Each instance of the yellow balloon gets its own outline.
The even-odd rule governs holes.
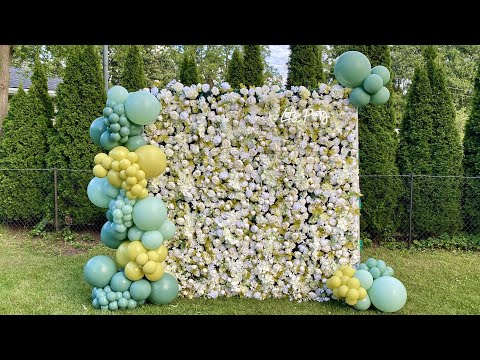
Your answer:
[[[155,273],[159,264],[158,262],[153,261],[149,260],[143,267],[143,272],[148,275]]]
[[[130,191],[127,191],[126,194],[127,198],[131,200],[133,200],[137,197]]]
[[[96,165],[95,165],[93,169],[93,173],[96,177],[100,178],[104,178],[106,177],[108,173],[107,171],[102,165],[98,164]]]
[[[113,160],[111,157],[107,156],[102,160],[101,164],[106,170],[110,170]]]
[[[166,156],[164,152],[159,147],[151,145],[143,145],[134,152],[139,156],[137,162],[140,166],[141,169],[145,172],[145,176],[147,179],[156,177],[165,171],[166,165]]]
[[[148,190],[146,189],[142,189],[142,191],[138,197],[141,199],[143,199],[147,197],[148,195]]]
[[[109,151],[109,156],[111,156],[114,160],[118,160],[119,161],[127,157],[129,151],[126,147],[122,146],[118,146]]]
[[[332,289],[340,287],[342,284],[341,285],[341,280],[340,278],[336,276],[333,276],[329,279],[330,285],[328,285],[328,280],[327,282],[327,286]]]
[[[112,162],[111,167],[114,171],[119,172],[121,170],[119,161],[115,160],[113,161]]]
[[[359,294],[359,296],[358,300],[362,300],[366,297],[367,293],[367,291],[362,287],[361,286],[358,290]]]
[[[350,278],[347,282],[347,286],[351,289],[357,289],[357,291],[360,287],[360,283],[359,279],[355,278]]]
[[[343,272],[343,271],[347,266],[348,265],[342,264],[339,269],[339,270]]]
[[[140,280],[144,275],[144,274],[141,268],[134,261],[130,261],[125,267],[125,275],[129,280],[133,281]]]
[[[338,298],[340,298],[339,293],[339,288],[336,288],[332,290],[333,295]]]
[[[138,254],[135,260],[136,263],[141,266],[145,265],[149,260],[149,255],[148,257],[147,253],[143,253]]]
[[[132,166],[136,168],[137,171],[141,170],[140,169],[140,165],[137,163],[132,163]],[[137,155],[137,159],[138,161],[138,157]]]
[[[147,252],[148,258],[148,260],[159,262],[164,261],[162,260],[160,261],[160,256],[159,252],[155,251],[149,251]]]
[[[347,298],[346,301],[347,304],[351,306],[354,306],[357,302],[359,300]]]
[[[343,297],[342,298],[346,297],[348,290],[349,290],[347,286],[346,285],[342,285],[338,288],[339,292],[338,290],[339,297]]]
[[[97,153],[99,154],[95,155],[94,159],[94,163],[98,165],[98,164],[102,164],[101,163],[104,158],[108,157],[108,155],[104,153]]]
[[[349,266],[344,269],[346,270],[343,270],[343,274],[349,277],[352,277],[354,275],[355,271],[356,270]]]
[[[142,170],[137,170],[135,174],[135,176],[137,179],[137,180],[141,181],[145,179],[145,172]]]
[[[132,163],[136,163],[138,160],[138,155],[134,152],[129,152],[126,158]]]
[[[128,178],[127,176],[126,183],[129,185],[135,185],[137,182],[137,178],[133,176],[129,176]]]
[[[168,254],[168,250],[166,246],[165,245],[161,245],[156,251],[158,252],[159,256],[158,262],[162,262],[166,259]]]
[[[140,194],[142,190],[142,189],[141,185],[137,184],[136,184],[132,186],[131,190],[132,194],[134,194],[136,196],[140,195]]]
[[[116,260],[120,267],[125,267],[130,260],[127,252],[128,246],[131,242],[127,240],[122,242],[119,246],[116,251]]]
[[[145,275],[148,280],[153,281],[157,281],[163,276],[164,272],[164,267],[163,263],[158,263],[156,271],[152,274],[147,274]]]
[[[121,169],[125,170],[129,167],[131,166],[131,162],[127,159],[123,159],[120,161],[120,165]]]
[[[338,270],[332,275],[339,277],[340,279],[343,275],[343,272]]]
[[[351,279],[348,276],[344,275],[340,278],[341,280],[341,285],[346,285],[348,280]]]
[[[349,289],[346,295],[347,299],[358,300],[359,298],[359,291],[355,289]]]
[[[142,180],[137,183],[144,188],[146,188],[147,184],[147,180],[145,178],[143,179]]]
[[[127,191],[131,190],[131,187],[133,186],[129,185],[126,181],[123,181],[122,184],[122,189],[126,190]]]
[[[128,246],[128,250],[127,250],[130,261],[135,261],[136,257],[140,254],[142,253],[146,253],[147,251],[141,242],[142,241],[132,241]]]
[[[119,177],[123,180],[126,180],[127,176],[126,172],[125,170],[121,170],[119,173]]]
[[[136,175],[137,169],[133,166],[129,166],[126,170],[127,175],[130,177],[132,177]]]
[[[112,169],[108,171],[107,178],[110,184],[118,188],[121,188],[122,183],[122,179],[119,177],[119,173]]]

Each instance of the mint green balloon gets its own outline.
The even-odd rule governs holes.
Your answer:
[[[102,288],[108,285],[112,277],[117,271],[116,265],[112,258],[104,255],[98,255],[91,258],[85,265],[83,271],[84,277],[88,284],[92,286]]]
[[[168,273],[164,273],[164,275],[157,281],[151,283],[151,293],[147,300],[154,304],[167,304],[173,301],[177,297],[179,290],[179,286],[177,281],[175,277]]]
[[[382,274],[386,268],[386,263],[382,260],[377,260],[377,262],[376,266],[380,271]]]
[[[142,134],[144,130],[144,126],[143,125],[139,125],[132,122],[129,122],[129,128],[130,132],[129,135],[132,136],[140,135]]]
[[[134,92],[129,94],[125,101],[124,108],[125,106],[125,113],[127,117],[130,121],[135,123],[139,125],[146,125],[154,123],[160,113],[161,108],[160,103],[156,97],[149,92],[141,90],[141,91]]]
[[[390,97],[390,93],[388,89],[384,86],[379,90],[379,91],[371,96],[371,103],[375,105],[381,105],[386,104]]]
[[[364,89],[360,87],[355,87],[350,94],[349,99],[350,103],[357,108],[365,106],[370,102],[371,97]]]
[[[153,230],[151,231],[147,231],[142,235],[141,240],[142,243],[147,250],[157,250],[162,244],[164,240],[161,232],[157,230]]]
[[[370,94],[374,94],[378,92],[383,86],[383,81],[381,77],[379,75],[375,74],[369,74],[365,79],[363,83],[363,88]]]
[[[137,301],[141,301],[147,299],[149,296],[152,290],[151,283],[144,279],[140,279],[142,280],[135,281],[132,283],[129,290],[132,298]]]
[[[87,187],[87,195],[90,201],[96,206],[103,208],[108,208],[110,201],[113,199],[107,195],[104,190],[104,184],[108,181],[107,178],[103,178],[93,177]]]
[[[119,194],[120,190],[120,189],[113,186],[106,180],[103,186],[103,192],[109,197],[113,199],[116,199]]]
[[[112,278],[110,282],[111,289],[116,292],[123,292],[129,290],[130,286],[132,283],[132,281],[128,279],[125,275],[123,271],[118,271]]]
[[[128,231],[128,239],[131,241],[140,241],[144,232],[144,231],[140,229],[136,226],[135,225],[131,227],[130,227]]]
[[[162,223],[160,229],[159,229],[163,236],[163,240],[165,241],[170,240],[174,236],[176,231],[176,227],[174,223],[171,221],[167,219]]]
[[[367,294],[365,298],[361,300],[357,300],[357,303],[353,306],[356,310],[360,310],[363,311],[368,309],[371,305],[371,301],[368,294]]]
[[[405,286],[396,278],[388,276],[384,276],[374,280],[372,287],[368,290],[368,294],[373,305],[378,309],[384,312],[396,312],[403,308],[407,299],[407,292]]]
[[[107,129],[104,123],[105,118],[104,117],[100,117],[96,119],[95,119],[90,126],[89,131],[90,136],[92,140],[97,146],[101,146],[100,142],[100,138],[103,132]]]
[[[113,101],[118,104],[120,103],[124,103],[127,98],[129,94],[127,90],[124,87],[116,85],[118,86],[114,86],[108,90],[107,97],[109,100]]]
[[[334,69],[334,75],[338,82],[345,87],[349,87],[354,88],[360,86],[371,71],[371,64],[367,57],[363,54],[357,51],[349,51],[340,55],[335,64]]]
[[[381,274],[380,270],[376,267],[373,267],[369,269],[370,274],[372,275],[373,279],[376,279],[381,276]]]
[[[132,136],[129,135],[128,139],[123,145],[130,151],[134,151],[140,147],[145,145],[147,144],[145,140],[142,136],[138,135]]]
[[[129,309],[133,309],[137,307],[137,302],[133,299],[129,299],[128,302],[127,308]]]
[[[362,263],[358,266],[357,270],[367,270],[367,271],[369,270],[368,266],[364,263]]]
[[[384,86],[389,82],[390,78],[390,73],[388,69],[384,66],[383,66],[379,65],[381,66],[376,66],[371,70],[371,74],[375,74],[380,76],[381,77],[383,82],[383,86]]]
[[[354,275],[354,277],[358,279],[360,282],[360,286],[367,290],[372,286],[374,280],[372,275],[371,274],[368,270],[357,270]]]
[[[369,258],[365,263],[369,268],[376,267],[377,263],[376,259],[372,258]]]
[[[116,233],[112,230],[112,226],[110,221],[107,221],[102,227],[101,229],[100,238],[103,243],[108,247],[112,249],[117,249],[123,241],[123,239],[120,239],[116,237]]]
[[[106,297],[109,302],[117,301],[116,300],[116,293],[114,292],[110,292],[106,294]]]
[[[389,267],[386,267],[381,276],[392,276],[392,277],[394,276],[394,272],[393,268]]]
[[[158,229],[161,225],[167,218],[167,209],[164,203],[160,198],[156,197],[148,197],[141,200],[137,200],[133,208],[132,218],[135,225],[142,230],[147,231],[154,230]]]
[[[100,304],[98,303],[98,299],[94,298],[92,301],[92,306],[96,309],[100,309]]]
[[[100,146],[106,150],[110,150],[117,146],[120,146],[120,143],[116,141],[112,141],[110,138],[110,134],[108,131],[104,131],[101,136],[100,139]]]

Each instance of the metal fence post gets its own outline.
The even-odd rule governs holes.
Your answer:
[[[412,222],[413,202],[413,174],[410,174],[410,195],[409,214],[409,229],[408,248],[412,247],[411,246],[412,240]]]
[[[58,212],[58,193],[57,174],[57,169],[56,167],[52,170],[54,170],[54,199],[55,219],[55,229],[57,233],[59,231]]]

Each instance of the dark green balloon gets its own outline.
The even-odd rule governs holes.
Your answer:
[[[114,142],[110,140],[110,134],[108,131],[104,131],[101,136],[100,139],[100,146],[106,150],[110,150],[114,148],[115,147],[121,145],[117,142]]]
[[[362,85],[363,81],[371,73],[371,64],[367,57],[363,54],[357,51],[349,51],[340,55],[335,64],[334,69],[334,75],[338,82],[345,87],[349,87],[354,88]]]
[[[142,136],[137,135],[135,136],[129,136],[128,140],[124,143],[124,146],[128,148],[129,151],[134,151],[140,147],[146,145],[146,141],[144,140]],[[130,133],[131,135],[131,130]]]
[[[173,301],[177,297],[179,290],[179,286],[177,281],[175,277],[168,273],[164,273],[164,275],[157,281],[151,283],[151,293],[147,300],[154,304],[167,304]]]
[[[378,92],[382,87],[383,85],[383,81],[382,79],[379,75],[375,74],[369,74],[365,79],[363,83],[363,87],[365,91],[366,91],[370,94],[374,94]]]
[[[384,85],[379,91],[371,96],[371,103],[375,105],[382,105],[388,102],[388,101],[390,97],[390,93],[388,89]]]
[[[353,89],[349,97],[350,103],[357,108],[365,106],[370,102],[370,96],[364,89],[360,87],[356,87],[358,88]]]
[[[389,82],[390,78],[390,73],[388,69],[384,66],[382,66],[380,65],[373,68],[371,72],[372,74],[376,74],[380,76],[382,78],[383,82],[383,86],[384,86]]]
[[[92,123],[89,130],[90,136],[92,140],[97,146],[101,146],[100,142],[100,138],[103,132],[106,131],[106,127],[104,123],[105,118],[104,117],[100,117],[96,119],[92,122]]]

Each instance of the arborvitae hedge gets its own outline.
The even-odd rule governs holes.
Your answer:
[[[244,57],[244,81],[246,86],[262,86],[264,83],[263,74],[264,68],[261,56],[261,50],[259,45],[244,45],[243,49]]]
[[[240,88],[240,84],[244,83],[244,66],[242,57],[240,51],[237,49],[235,49],[232,55],[232,57],[228,65],[226,80],[232,87],[232,88],[236,89]]]
[[[196,85],[199,82],[198,71],[195,60],[195,56],[194,51],[186,50],[183,57],[180,69],[180,79],[181,83],[187,86],[194,84]]]
[[[52,120],[54,116],[54,108],[52,100],[48,93],[47,76],[44,68],[40,61],[38,56],[35,58],[33,74],[31,78],[32,85],[29,89],[29,96],[32,96],[38,99],[40,106],[43,106],[44,110],[43,111],[46,117],[47,121],[47,128],[53,128]]]
[[[325,81],[325,77],[323,71],[321,46],[316,45],[290,45],[291,52],[288,67],[287,87],[304,85],[308,88],[314,88]]]
[[[137,45],[131,45],[128,52],[123,69],[121,77],[121,85],[126,88],[130,92],[134,92],[142,89],[146,87],[146,78],[143,67],[143,60],[141,56],[140,51]]]

